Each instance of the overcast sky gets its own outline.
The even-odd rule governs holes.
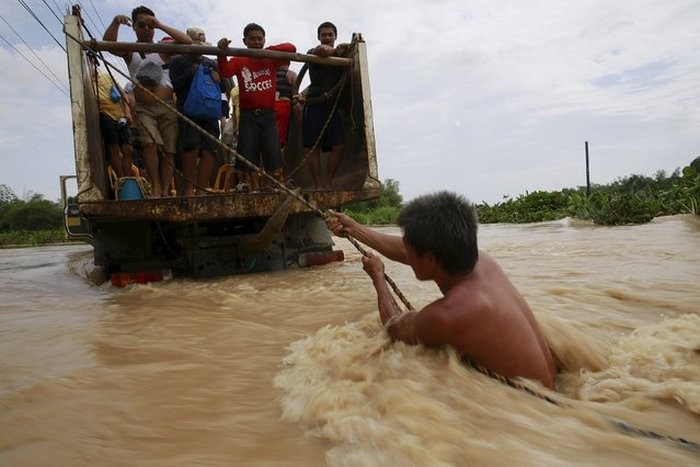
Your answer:
[[[317,43],[316,26],[327,19],[338,25],[340,41],[349,41],[352,32],[361,32],[367,42],[380,179],[397,179],[405,199],[440,189],[454,190],[477,202],[499,202],[505,194],[513,196],[536,190],[554,190],[585,185],[584,141],[589,141],[592,183],[606,183],[630,174],[653,175],[657,170],[673,171],[700,155],[700,0],[449,0],[266,1],[242,2],[160,0],[149,4],[161,22],[184,30],[191,25],[204,28],[210,43],[225,35],[239,48],[243,26],[252,20],[266,27],[268,45],[290,40],[303,52]],[[10,186],[20,198],[30,190],[54,201],[59,198],[59,175],[75,173],[65,54],[49,33],[16,0],[4,0],[0,5],[0,77],[0,183]],[[116,14],[128,14],[140,2],[89,0],[83,3],[87,27],[98,38]],[[66,3],[55,0],[24,0],[53,36],[64,45],[61,25],[54,14]],[[133,41],[135,37],[129,28],[120,29],[120,40]],[[51,81],[21,57],[29,58]],[[156,40],[165,35],[156,30]]]

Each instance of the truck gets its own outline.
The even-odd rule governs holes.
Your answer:
[[[152,277],[153,271],[170,271],[173,275],[198,278],[281,270],[291,267],[315,265],[342,259],[342,251],[334,251],[332,238],[321,215],[328,209],[377,198],[382,190],[378,175],[366,46],[361,33],[353,33],[349,57],[342,58],[260,50],[230,48],[225,51],[206,45],[157,44],[108,42],[84,39],[79,9],[74,7],[71,13],[65,16],[64,30],[66,37],[76,174],[60,176],[66,237],[87,241],[93,246],[95,265],[102,267],[116,285],[137,277]],[[237,191],[228,184],[219,182],[204,195],[151,198],[140,193],[120,196],[111,176],[100,130],[95,81],[95,57],[106,61],[114,51],[220,54],[280,58],[305,63],[300,72],[300,79],[310,62],[344,67],[343,81],[333,98],[344,119],[345,141],[343,159],[332,190],[318,190],[313,185],[309,170],[306,151],[301,144],[301,118],[293,119],[284,158],[284,171],[289,186],[253,192]],[[223,163],[218,175],[230,175],[231,167]],[[74,186],[75,195],[69,196],[69,182]]]

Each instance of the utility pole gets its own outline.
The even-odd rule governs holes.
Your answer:
[[[587,191],[586,189],[587,197],[590,197],[590,177],[589,158],[589,154],[588,141],[585,141],[585,148],[586,170],[586,183]]]

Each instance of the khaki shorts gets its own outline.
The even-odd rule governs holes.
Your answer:
[[[137,118],[137,141],[142,144],[154,143],[164,147],[165,152],[169,154],[175,154],[177,150],[178,118],[177,114],[164,105],[159,102],[148,104],[137,102],[135,106],[135,110]],[[172,102],[165,101],[170,105],[174,107]]]

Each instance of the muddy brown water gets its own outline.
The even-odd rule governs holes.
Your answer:
[[[700,443],[700,220],[691,216],[674,216],[631,227],[596,227],[567,220],[540,224],[480,226],[480,247],[496,257],[529,302],[565,368],[552,395],[563,404],[555,406],[461,366],[450,352],[388,343],[380,326],[373,290],[359,263],[360,256],[344,238],[335,241],[346,253],[346,262],[308,269],[203,280],[180,279],[120,289],[99,281],[88,245],[0,250],[0,466],[173,465],[349,466],[520,465],[700,465],[700,454],[662,441],[624,435],[609,422],[620,419],[639,427]],[[417,282],[408,267],[389,263],[387,272],[417,308],[440,296],[434,284]]]

